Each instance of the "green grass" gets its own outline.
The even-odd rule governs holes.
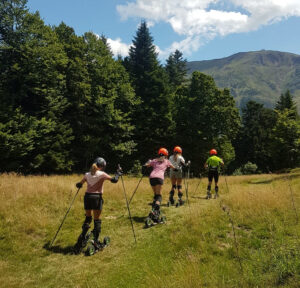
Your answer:
[[[300,248],[299,237],[300,225],[296,220],[299,213],[300,193],[300,171],[295,169],[293,177],[288,178],[284,175],[262,175],[227,177],[228,191],[223,176],[220,181],[220,190],[221,198],[217,200],[204,200],[207,179],[203,179],[197,191],[195,191],[200,179],[190,179],[189,184],[190,206],[186,205],[179,208],[162,206],[162,210],[168,220],[166,224],[143,230],[144,220],[151,208],[148,204],[152,199],[152,194],[148,179],[143,180],[131,204],[131,208],[137,240],[135,245],[126,207],[121,183],[115,184],[105,183],[104,208],[102,216],[102,237],[109,235],[111,239],[111,246],[91,257],[70,254],[71,249],[80,233],[84,216],[83,203],[83,190],[78,196],[51,250],[47,248],[57,230],[75,192],[74,185],[82,176],[51,176],[53,177],[5,175],[0,175],[0,279],[1,287],[299,287],[300,279]],[[130,197],[139,179],[124,177],[127,193]],[[167,201],[170,184],[167,179],[163,189],[163,204]],[[293,205],[288,180],[292,189],[296,210]]]

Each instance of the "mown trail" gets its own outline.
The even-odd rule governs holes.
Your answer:
[[[158,225],[149,229],[144,229],[144,220],[151,208],[152,194],[148,179],[143,180],[130,205],[137,241],[135,246],[126,206],[121,183],[114,185],[109,183],[105,184],[102,236],[109,235],[112,241],[110,247],[91,257],[70,255],[71,248],[80,232],[84,217],[83,204],[83,191],[79,194],[52,248],[48,250],[47,245],[53,238],[75,192],[74,184],[81,176],[22,177],[15,175],[1,175],[0,196],[0,273],[0,282],[3,287],[195,287],[299,287],[300,279],[300,252],[299,236],[300,226],[297,222],[288,183],[293,189],[296,212],[300,210],[300,172],[291,175],[289,183],[285,175],[262,175],[227,177],[229,192],[222,176],[220,182],[220,200],[204,200],[207,181],[203,179],[195,194],[199,179],[191,179],[189,183],[190,208],[187,204],[179,208],[162,206],[162,210],[168,220],[166,224]],[[137,185],[138,178],[124,177],[127,194],[129,198]],[[163,191],[163,204],[167,203],[170,186],[167,179]]]

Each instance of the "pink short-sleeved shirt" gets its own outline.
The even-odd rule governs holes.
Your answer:
[[[104,172],[102,171],[95,171],[97,172],[93,175],[89,172],[85,174],[84,179],[86,180],[87,184],[87,188],[86,193],[94,193],[103,194],[103,185],[104,181],[110,179],[110,176]]]
[[[167,159],[162,160],[164,161],[160,161],[156,159],[152,160],[151,159],[149,163],[152,168],[153,166],[153,169],[150,175],[150,178],[157,178],[164,179],[164,173],[166,169],[172,165],[170,161]]]

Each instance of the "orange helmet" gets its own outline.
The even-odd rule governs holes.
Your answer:
[[[210,151],[210,155],[217,155],[217,150],[215,149],[211,149]]]
[[[160,148],[158,152],[159,155],[162,156],[168,156],[168,150],[165,148]]]
[[[182,153],[182,148],[180,146],[176,146],[173,150],[174,153]]]

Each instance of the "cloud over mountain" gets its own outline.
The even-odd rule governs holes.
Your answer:
[[[300,16],[300,0],[198,0],[163,0],[136,0],[123,5],[118,5],[117,10],[123,20],[130,18],[140,18],[145,19],[154,25],[160,22],[168,23],[172,28],[175,33],[184,37],[182,41],[172,43],[162,54],[168,53],[172,51],[176,48],[187,54],[197,50],[200,46],[218,36],[225,36],[234,33],[243,33],[259,29],[262,25],[268,25],[292,16]]]

